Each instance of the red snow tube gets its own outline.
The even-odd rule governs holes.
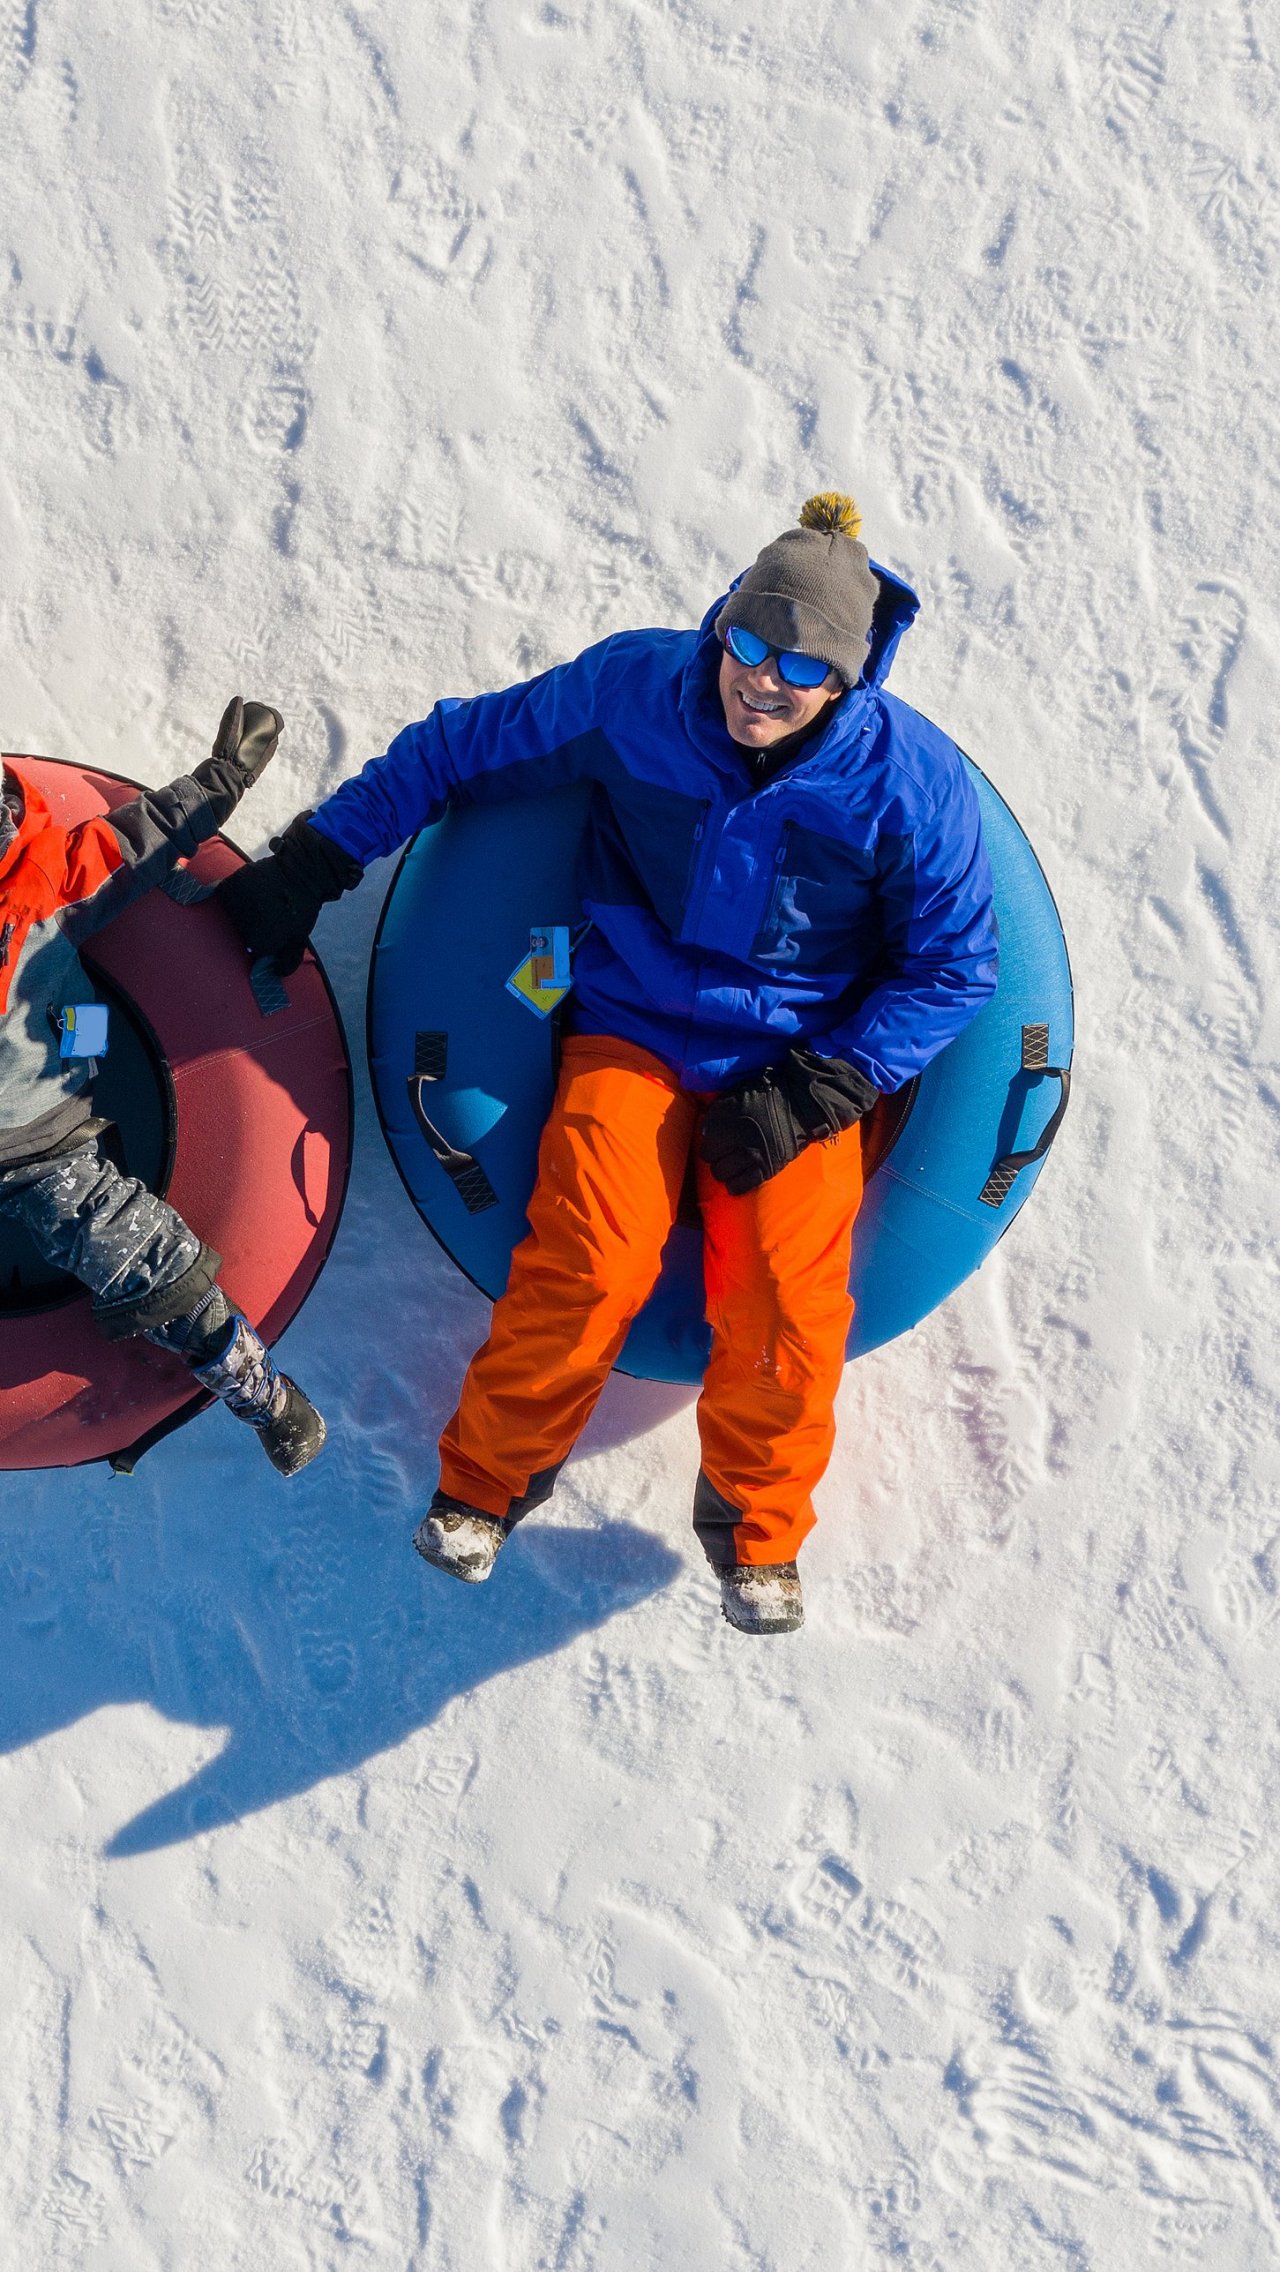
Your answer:
[[[95,1108],[117,1122],[117,1159],[164,1197],[223,1259],[220,1282],[269,1343],[291,1323],[323,1267],[341,1215],[351,1157],[353,1104],[350,1064],[340,1017],[320,964],[312,953],[288,980],[254,991],[244,950],[224,915],[212,904],[184,904],[155,890],[90,940],[81,957],[113,1011],[111,1046],[94,1089]],[[208,1404],[182,1363],[142,1339],[110,1344],[95,1329],[88,1294],[73,1280],[52,1274],[17,1227],[0,1221],[0,1470],[75,1466],[105,1458],[124,1471],[152,1443]],[[37,781],[56,819],[70,825],[126,802],[138,785],[66,762],[21,756],[13,761]],[[178,888],[214,885],[244,861],[231,844],[217,836],[178,872]]]

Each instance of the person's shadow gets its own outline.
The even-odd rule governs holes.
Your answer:
[[[199,1501],[164,1475],[165,1448],[150,1459],[151,1483],[99,1485],[61,1536],[43,1526],[0,1525],[0,1750],[12,1752],[111,1703],[145,1702],[172,1721],[227,1731],[224,1747],[188,1780],[149,1803],[108,1840],[106,1853],[121,1858],[164,1847],[301,1793],[397,1745],[479,1684],[550,1655],[671,1582],[681,1559],[659,1539],[624,1520],[596,1532],[534,1517],[513,1537],[489,1582],[470,1588],[426,1567],[411,1551],[400,1478],[353,1455],[337,1474],[331,1456],[291,1486],[285,1525],[273,1479],[248,1484],[233,1423],[201,1464]]]
[[[468,1588],[421,1563],[409,1540],[429,1494],[433,1442],[455,1401],[467,1355],[486,1333],[489,1311],[415,1220],[377,1135],[363,1067],[355,1066],[361,1130],[343,1225],[317,1290],[278,1352],[330,1419],[330,1442],[314,1466],[285,1485],[231,1417],[213,1410],[149,1452],[132,1479],[112,1479],[101,1466],[36,1476],[0,1472],[0,1753],[13,1752],[108,1706],[146,1704],[174,1724],[226,1733],[206,1765],[139,1811],[107,1841],[106,1854],[121,1858],[165,1847],[302,1793],[396,1746],[478,1685],[550,1656],[671,1583],[683,1559],[660,1539],[623,1518],[596,1530],[567,1525],[560,1510],[576,1498],[571,1460],[554,1508],[530,1518],[515,1534],[486,1585]],[[583,1456],[616,1450],[689,1404],[694,1391],[614,1378],[581,1445]],[[349,901],[324,950],[352,1031],[359,1030],[378,890]],[[648,1488],[621,1468],[610,1479],[609,1500]]]

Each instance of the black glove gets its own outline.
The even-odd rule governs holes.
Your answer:
[[[361,882],[364,867],[310,824],[306,815],[298,815],[281,835],[272,839],[270,855],[239,869],[219,886],[215,894],[253,956],[271,956],[280,974],[287,975],[298,967],[321,908]]]
[[[863,1073],[843,1060],[823,1057],[809,1048],[793,1048],[786,1058],[712,1100],[703,1117],[700,1140],[702,1155],[712,1174],[735,1196],[747,1194],[774,1176],[810,1144],[853,1126],[875,1103],[880,1093]]]
[[[236,696],[228,705],[219,724],[210,758],[193,769],[193,777],[202,787],[214,812],[216,826],[221,828],[242,797],[256,782],[275,752],[284,721],[274,708]]]

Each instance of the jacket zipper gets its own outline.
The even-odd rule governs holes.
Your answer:
[[[699,817],[695,825],[681,903],[681,922],[679,936],[688,940],[693,927],[693,909],[698,870],[711,802],[705,799],[699,806]]]
[[[686,909],[695,882],[700,849],[705,833],[707,815],[709,808],[709,801],[703,801],[699,807],[699,816],[694,829],[691,849],[682,898],[682,904]]]
[[[788,857],[793,823],[787,822],[783,828],[775,858],[773,879],[765,912],[761,922],[759,936],[766,938],[777,915],[785,869]]]
[[[0,968],[8,965],[10,954],[10,949],[16,926],[13,919],[8,919],[0,930]]]

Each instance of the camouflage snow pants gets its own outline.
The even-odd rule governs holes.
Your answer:
[[[0,1216],[18,1219],[48,1263],[85,1283],[92,1293],[95,1319],[109,1340],[144,1335],[185,1355],[193,1322],[209,1308],[220,1260],[165,1201],[102,1156],[96,1138],[79,1149],[0,1172]]]

